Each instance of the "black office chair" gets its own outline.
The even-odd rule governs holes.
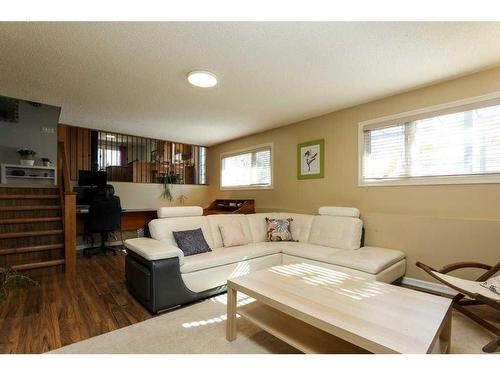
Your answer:
[[[114,195],[114,189],[112,185],[105,185],[107,186],[98,188],[97,190],[90,200],[89,212],[86,219],[85,226],[85,231],[88,235],[92,236],[93,233],[99,233],[101,237],[101,246],[89,248],[84,250],[84,256],[89,257],[99,252],[105,252],[109,251],[116,255],[116,249],[106,246],[105,244],[111,233],[117,230],[121,230],[121,206],[119,197]]]

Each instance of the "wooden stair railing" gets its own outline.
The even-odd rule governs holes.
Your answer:
[[[63,219],[64,243],[64,248],[65,258],[64,262],[65,266],[65,272],[69,274],[76,274],[76,196],[71,187],[69,169],[64,142],[58,142],[58,154],[57,177],[59,187],[61,204],[63,211],[62,217]]]

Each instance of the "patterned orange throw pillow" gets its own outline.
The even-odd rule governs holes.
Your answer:
[[[293,220],[292,218],[284,219],[271,219],[266,217],[267,227],[267,241],[275,242],[278,241],[294,241],[290,229],[290,225]]]

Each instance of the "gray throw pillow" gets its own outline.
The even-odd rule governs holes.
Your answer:
[[[183,251],[184,255],[187,256],[198,254],[206,252],[210,252],[211,250],[204,237],[201,228],[197,228],[199,229],[180,231],[173,231],[173,235],[179,248]]]

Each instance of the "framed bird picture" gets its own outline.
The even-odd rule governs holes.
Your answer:
[[[324,178],[324,139],[320,140],[311,141],[298,144],[297,149],[297,176],[299,180],[306,179]]]

